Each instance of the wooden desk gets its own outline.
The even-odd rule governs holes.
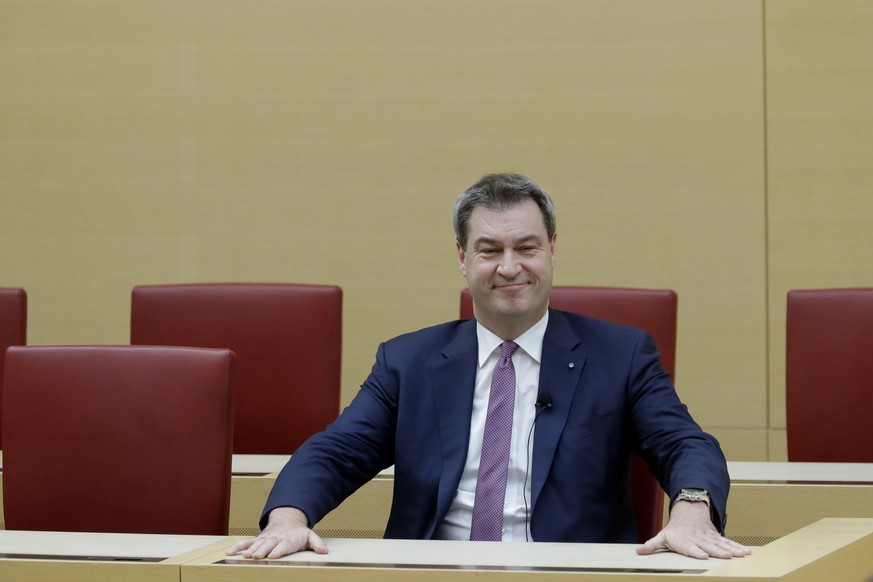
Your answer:
[[[180,567],[182,563],[228,547],[228,538],[221,536],[188,536],[51,532],[0,531],[0,580],[40,582],[52,581],[127,582],[153,581],[158,582],[180,582]]]
[[[800,582],[830,579],[845,581],[865,581],[873,572],[873,519],[826,519],[756,550],[753,555],[742,559],[700,561],[670,553],[662,553],[650,556],[636,556],[633,545],[536,543],[532,544],[398,540],[328,539],[329,554],[300,553],[277,560],[255,561],[227,557],[220,551],[185,562],[181,568],[182,582],[251,581],[296,580],[370,582],[405,582],[411,578],[433,582],[462,581],[494,582],[505,579],[547,581],[603,580],[608,573],[609,580],[619,582],[662,580],[687,582],[690,574],[711,581]]]
[[[747,545],[762,545],[825,517],[854,517],[873,518],[873,463],[825,463],[729,462],[731,488],[727,510],[727,535]]]

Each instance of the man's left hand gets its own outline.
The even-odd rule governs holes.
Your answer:
[[[673,506],[668,523],[657,535],[636,549],[637,554],[642,555],[651,554],[659,550],[668,550],[698,559],[706,559],[710,557],[727,559],[749,555],[751,550],[719,534],[710,519],[709,507],[701,502],[677,501]]]

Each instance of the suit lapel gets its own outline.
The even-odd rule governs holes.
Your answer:
[[[432,365],[430,371],[430,379],[434,396],[443,465],[439,485],[437,507],[437,516],[441,518],[447,511],[456,493],[466,459],[469,439],[474,388],[477,366],[478,346],[475,320],[470,320],[459,327],[458,332],[451,342],[443,348],[441,358]],[[434,533],[429,531],[428,538]]]
[[[533,451],[531,488],[533,509],[551,467],[557,445],[565,426],[586,359],[585,351],[563,315],[550,309],[549,323],[544,338],[540,373],[539,394],[547,391],[551,394],[552,407],[542,412],[536,421]]]

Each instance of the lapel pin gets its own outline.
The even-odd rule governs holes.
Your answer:
[[[572,362],[571,361],[568,365],[568,367],[572,369],[573,368],[575,367],[575,364]]]

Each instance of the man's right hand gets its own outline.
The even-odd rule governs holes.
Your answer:
[[[326,554],[328,549],[324,541],[308,527],[308,520],[305,514],[299,509],[290,507],[279,507],[270,512],[267,525],[257,537],[238,542],[226,551],[226,555],[236,555],[241,553],[244,558],[259,559],[274,559],[289,554],[304,550],[311,550],[320,554]]]

